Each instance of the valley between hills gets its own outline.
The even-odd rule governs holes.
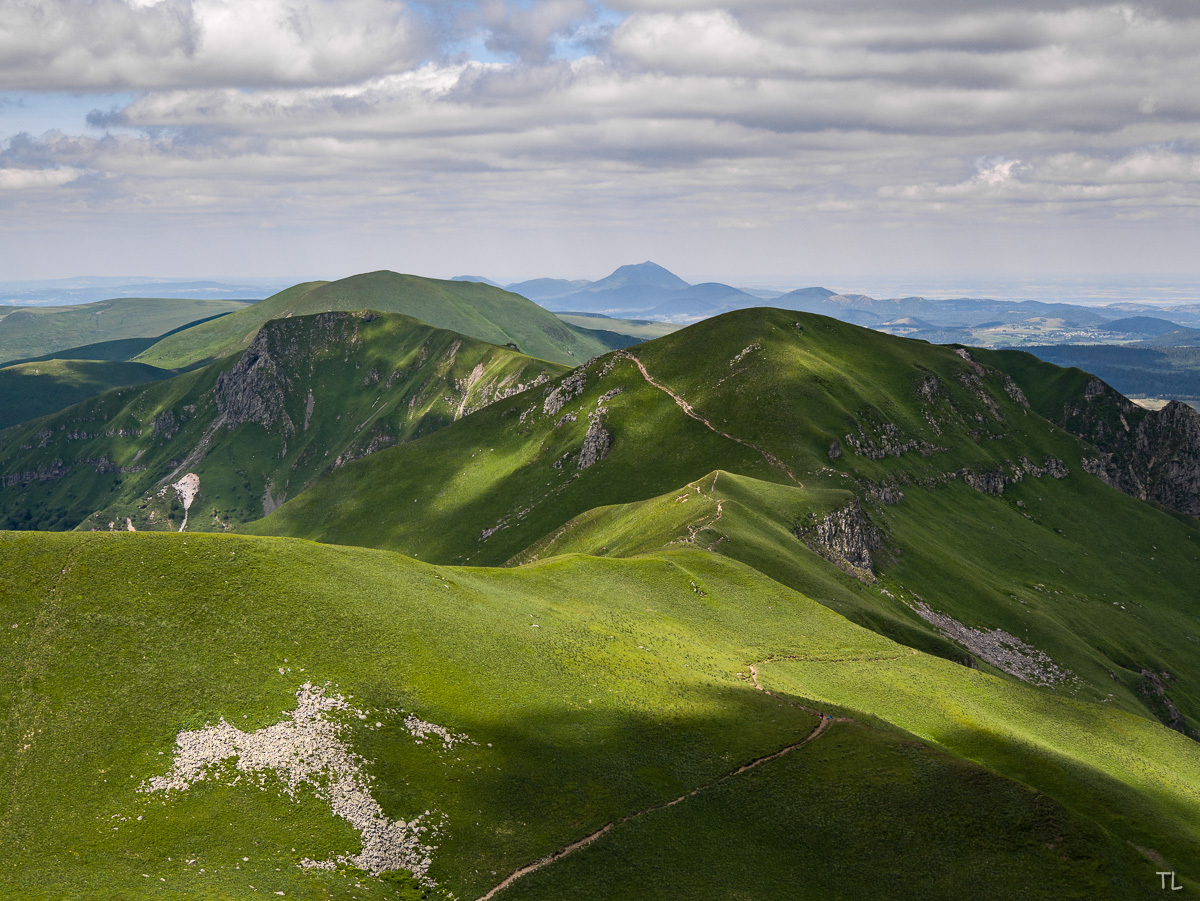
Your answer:
[[[133,330],[22,338],[23,368],[48,367],[73,345],[99,348],[85,359],[126,370],[66,368],[31,400],[0,435],[0,795],[0,894],[14,898],[770,899],[1159,898],[1162,872],[1173,872],[1183,898],[1200,888],[1200,413],[1178,401],[1147,411],[1083,368],[1061,368],[1022,351],[927,343],[762,299],[675,327],[604,318],[577,302],[561,317],[502,287],[381,272],[293,287],[265,300],[220,310],[183,306]],[[539,286],[574,301],[632,291],[615,282]],[[663,280],[652,293],[660,305],[718,296]]]

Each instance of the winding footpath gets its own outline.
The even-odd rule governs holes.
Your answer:
[[[594,842],[615,828],[636,819],[674,806],[762,765],[778,759],[815,741],[835,722],[852,722],[848,717],[832,718],[810,708],[788,702],[793,706],[819,716],[820,720],[817,726],[802,740],[751,761],[709,783],[697,787],[674,799],[630,814],[606,825],[592,833],[536,862],[516,870],[500,883],[477,900],[488,901],[522,878],[562,859]],[[756,688],[768,695],[776,697],[773,693],[763,688],[758,682],[757,669],[752,665],[750,669]]]
[[[647,383],[671,397],[678,407],[689,417],[699,422],[718,435],[756,451],[771,465],[781,470],[788,478],[799,486],[803,485],[781,459],[755,444],[732,435],[717,428],[706,418],[695,410],[686,400],[651,376],[642,362],[637,356],[627,351],[618,351],[615,356],[627,359],[636,365]]]

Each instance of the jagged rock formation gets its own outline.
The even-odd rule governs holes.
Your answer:
[[[624,388],[618,387],[603,394],[597,401],[597,408],[589,417],[589,427],[580,450],[576,468],[580,470],[589,468],[596,463],[604,459],[610,449],[612,441],[612,434],[604,428],[604,415],[607,410],[605,404],[623,392]]]
[[[549,416],[555,416],[569,401],[578,396],[584,391],[587,379],[587,369],[580,369],[565,379],[556,387],[549,392],[543,404],[543,412]]]
[[[231,430],[248,422],[256,423],[271,431],[278,421],[284,436],[294,435],[296,430],[285,408],[287,396],[292,382],[284,375],[272,354],[273,349],[277,353],[282,349],[271,345],[278,344],[282,330],[268,326],[259,331],[251,345],[232,369],[220,375],[217,380],[215,398],[219,414],[224,418],[226,427]]]
[[[868,573],[873,571],[872,551],[881,546],[881,534],[871,523],[859,502],[855,500],[845,507],[828,514],[809,529],[797,529],[796,534],[820,552],[856,570]]]
[[[598,411],[590,416],[589,427],[580,450],[577,465],[578,470],[587,469],[604,458],[607,454],[612,442],[612,436],[603,426],[602,413]]]
[[[1200,517],[1200,414],[1188,405],[1173,400],[1159,411],[1143,410],[1098,379],[1092,378],[1076,402],[1066,404],[1058,418],[1059,426],[1094,445],[1099,454],[1083,459],[1084,468],[1118,490],[1140,499],[1153,501],[1184,514]]]

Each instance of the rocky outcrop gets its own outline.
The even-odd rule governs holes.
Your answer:
[[[593,413],[589,419],[589,427],[580,450],[577,465],[578,470],[584,470],[604,459],[610,448],[612,441],[612,436],[603,426],[602,410]]]
[[[69,468],[65,466],[62,460],[57,460],[52,465],[40,467],[40,469],[8,474],[0,477],[0,483],[5,489],[20,485],[25,486],[38,482],[54,481],[62,478],[69,472]]]
[[[169,440],[175,436],[179,429],[179,424],[173,411],[168,410],[155,415],[152,421],[152,437],[165,440]]]
[[[1179,512],[1200,518],[1200,413],[1184,403],[1173,401],[1158,411],[1148,411],[1138,407],[1098,379],[1092,379],[1085,387],[1079,400],[1066,405],[1057,420],[1060,426],[1095,446],[1097,452],[1081,461],[1085,469],[1120,491],[1143,500],[1152,501]]]
[[[543,404],[543,412],[549,416],[556,416],[565,404],[582,393],[586,385],[587,375],[586,370],[580,369],[563,379],[559,385],[549,392]]]
[[[256,423],[271,431],[278,425],[285,437],[296,434],[296,429],[285,409],[285,402],[291,383],[272,353],[271,339],[277,333],[270,323],[261,330],[233,368],[221,374],[216,383],[215,396],[218,412],[223,417],[227,428],[231,430],[245,423]]]
[[[881,546],[881,535],[866,516],[857,499],[845,507],[828,514],[809,529],[796,531],[796,535],[820,552],[854,569],[869,573],[873,571],[872,551]]]
[[[858,455],[873,460],[881,460],[888,457],[900,457],[907,453],[915,451],[926,457],[944,450],[922,439],[914,438],[907,438],[895,424],[885,422],[869,427],[859,422],[857,434],[849,433],[845,435],[845,441]]]

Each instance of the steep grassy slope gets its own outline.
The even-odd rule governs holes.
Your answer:
[[[319,783],[296,782],[292,798],[272,768],[292,766],[269,750],[301,734],[321,743],[357,784],[406,838],[405,854],[432,897],[482,898],[514,872],[613,824],[584,848],[513,882],[499,898],[662,898],[830,897],[831,878],[843,898],[902,898],[1157,898],[1156,869],[1181,869],[1200,854],[1200,749],[1156,724],[1093,704],[1060,703],[1052,735],[1039,734],[1019,752],[1027,779],[996,776],[965,758],[988,758],[1003,772],[1004,730],[1035,726],[1045,696],[899,647],[743,565],[692,549],[622,561],[570,556],[507,571],[436,567],[384,552],[206,535],[0,534],[0,610],[0,664],[17,678],[0,682],[0,886],[23,897],[238,898],[283,892],[286,898],[416,898],[420,887],[392,872],[374,876],[348,864],[305,870],[297,864],[357,854],[366,838],[334,815]],[[973,712],[949,733],[918,722],[924,743],[859,713],[852,722],[816,719],[808,693],[899,720],[956,691]],[[258,752],[244,748],[207,770],[182,769],[175,742],[224,721],[223,735],[259,735]],[[878,697],[854,675],[891,666],[921,674],[923,693]],[[305,682],[346,704],[287,719]],[[755,691],[752,665],[779,694]],[[177,789],[157,791],[155,779],[173,773]],[[964,757],[930,748],[942,742],[966,748]],[[1103,760],[1104,782],[1080,771]],[[809,689],[808,673],[830,673]]]
[[[93,528],[180,529],[186,516],[188,530],[222,529],[263,515],[329,470],[393,444],[424,435],[502,396],[562,372],[562,367],[431,327],[404,316],[361,313],[330,313],[269,323],[242,355],[146,387],[113,391],[52,416],[8,430],[0,450],[0,521],[10,528]]]
[[[736,314],[605,359],[423,439],[337,471],[250,528],[254,532],[391,548],[437,563],[521,563],[561,553],[636,555],[683,543],[733,557],[906,645],[1048,687],[1057,694],[1102,701],[1200,735],[1200,672],[1194,586],[1200,577],[1200,527],[1116,492],[1083,468],[1093,449],[1035,414],[1012,379],[955,353],[815,317],[762,310]]]
[[[718,468],[785,484],[854,488],[905,479],[943,481],[960,477],[966,467],[976,475],[1013,471],[1024,457],[1041,467],[1050,456],[1078,461],[1082,445],[1034,415],[1008,392],[1012,381],[998,371],[983,375],[953,351],[887,336],[818,316],[760,309],[729,314],[594,362],[528,396],[514,398],[421,445],[382,454],[368,466],[349,467],[279,512],[262,529],[331,541],[420,551],[441,560],[491,564],[504,562],[574,516],[597,506],[655,497]],[[609,441],[602,461],[581,467],[580,453],[591,431],[594,443]],[[446,517],[451,523],[443,535],[428,537],[420,523]],[[410,548],[406,536],[423,543]]]
[[[180,326],[216,315],[247,309],[247,302],[232,300],[211,300],[136,298],[122,298],[83,305],[63,307],[0,308],[0,362],[33,358],[84,345],[113,340],[160,336]]]
[[[28,420],[47,415],[117,387],[142,384],[170,377],[171,372],[139,363],[66,359],[21,364],[0,368],[0,429]]]
[[[1023,352],[981,352],[980,358],[1009,373],[1020,384],[1028,387],[1031,406],[1047,419],[1094,446],[1093,454],[1083,462],[1086,468],[1122,491],[1194,517],[1200,517],[1200,413],[1188,405],[1174,400],[1153,412],[1138,406],[1094,376],[1075,368],[1063,370]]]
[[[874,581],[860,581],[828,564],[828,559],[850,570],[846,557],[823,545],[807,525],[847,502],[848,493],[781,486],[720,472],[652,500],[587,511],[513,559],[515,564],[571,553],[626,557],[647,554],[672,546],[701,548],[740,561],[836,610],[853,621],[916,648],[1000,675],[1021,672],[1032,683],[1050,682],[1058,694],[1091,700],[1171,722],[1170,704],[1181,717],[1178,727],[1200,736],[1200,666],[1193,647],[1200,638],[1200,621],[1193,601],[1195,580],[1200,577],[1200,530],[1101,486],[1083,492],[1069,481],[1042,479],[1010,487],[1000,500],[956,483],[938,489],[908,488],[901,503],[876,506],[870,521],[884,544]],[[1031,650],[1005,650],[978,634],[964,647],[947,622],[940,629],[921,615],[922,604],[982,632],[1000,629],[1047,656],[1070,675],[1050,678]]]
[[[163,340],[139,356],[138,361],[165,368],[179,368],[221,357],[245,348],[262,325],[271,319],[329,311],[370,309],[407,315],[433,325],[497,345],[515,345],[521,352],[539,358],[575,365],[628,341],[568,326],[544,309],[518,295],[481,283],[437,280],[385,271],[357,275],[331,283],[319,282],[296,285],[233,316],[209,323]]]

